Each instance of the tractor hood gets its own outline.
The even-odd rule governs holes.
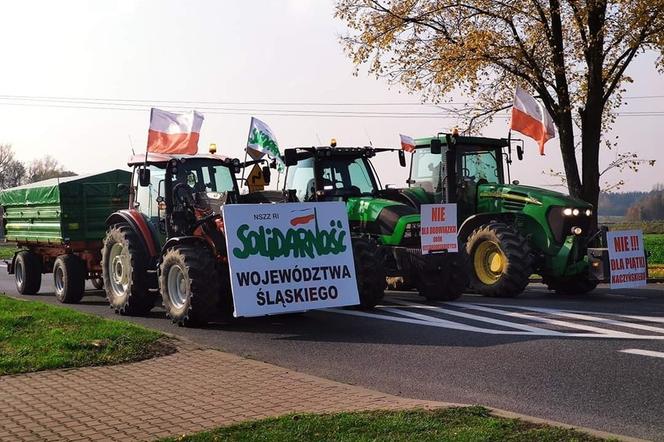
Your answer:
[[[400,241],[408,224],[419,223],[420,219],[419,211],[411,206],[403,203],[387,199],[371,197],[352,197],[347,200],[347,207],[350,224],[359,226],[364,230],[368,232],[380,235],[395,236],[394,241]]]
[[[478,195],[481,198],[491,198],[502,199],[506,201],[512,201],[515,203],[532,204],[545,207],[554,206],[560,206],[583,209],[592,208],[592,205],[581,200],[570,196],[563,193],[532,186],[509,184],[485,184],[479,186]]]

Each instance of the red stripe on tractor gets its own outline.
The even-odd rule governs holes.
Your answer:
[[[150,230],[142,215],[136,210],[128,210],[127,212],[135,222],[140,231],[140,232],[144,239],[151,257],[157,256],[157,252],[155,247],[153,238]]]

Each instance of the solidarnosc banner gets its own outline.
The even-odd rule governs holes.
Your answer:
[[[227,239],[227,246],[235,310],[234,316],[258,316],[359,304],[359,298],[346,207],[342,201],[315,203],[260,204],[225,205],[222,209]]]

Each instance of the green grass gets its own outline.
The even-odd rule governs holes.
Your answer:
[[[0,245],[0,259],[11,259],[14,255],[16,248],[13,246],[4,245]]]
[[[0,375],[30,372],[48,369],[114,364],[135,361],[173,352],[175,347],[164,340],[162,334],[133,325],[123,321],[114,321],[78,312],[62,307],[50,306],[40,302],[16,300],[0,294]]]
[[[287,416],[243,423],[206,432],[175,438],[163,439],[167,441],[244,441],[248,442],[281,441],[287,442],[294,441],[451,441],[594,441],[602,440],[586,434],[571,430],[528,423],[517,419],[508,419],[492,416],[488,410],[482,407],[466,407],[435,410],[358,412],[323,415],[308,414]]]
[[[664,264],[664,234],[645,234],[644,237],[645,248],[650,252],[649,264]]]

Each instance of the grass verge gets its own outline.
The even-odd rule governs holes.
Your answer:
[[[600,439],[577,431],[542,425],[538,425],[515,419],[509,419],[492,416],[486,408],[475,406],[434,410],[357,412],[322,415],[309,414],[301,415],[292,415],[249,422],[177,438],[164,439],[164,441],[189,441],[196,442],[219,441],[306,441],[329,440],[352,441],[501,441],[599,441]]]
[[[9,259],[13,258],[16,248],[13,246],[4,245],[0,245],[0,259]]]
[[[116,364],[141,360],[174,352],[175,348],[162,334],[121,321],[107,320],[96,316],[80,313],[66,308],[47,305],[39,302],[16,300],[0,294],[0,375],[30,372],[48,369]]]

